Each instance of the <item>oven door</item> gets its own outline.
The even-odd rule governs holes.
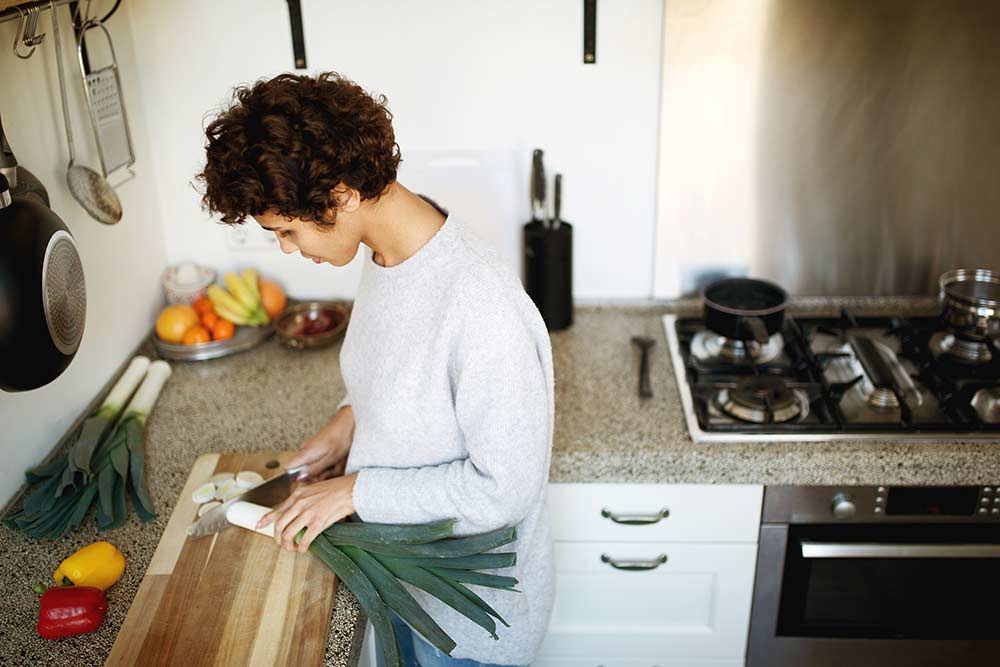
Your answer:
[[[898,524],[894,525],[762,525],[747,661],[748,667],[790,665],[914,666],[921,665],[1000,665],[1000,527],[993,525]]]

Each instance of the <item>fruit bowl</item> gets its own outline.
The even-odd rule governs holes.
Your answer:
[[[184,361],[197,361],[217,358],[254,348],[275,333],[275,328],[273,324],[256,327],[244,326],[237,327],[233,336],[227,339],[195,344],[174,344],[163,341],[153,331],[151,338],[155,348],[162,358],[166,359]]]
[[[335,342],[346,329],[349,318],[349,310],[339,303],[326,301],[313,301],[290,306],[278,318],[275,323],[280,343],[294,349],[307,349],[325,347]]]
[[[261,277],[256,269],[248,268],[240,272],[228,272],[223,277],[225,288],[216,284],[209,284],[202,295],[189,304],[169,304],[161,310],[157,318],[151,342],[162,357],[175,360],[201,360],[217,358],[252,348],[264,341],[274,333],[273,318],[285,308],[286,297],[280,285]]]

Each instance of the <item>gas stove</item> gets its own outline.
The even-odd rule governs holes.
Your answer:
[[[852,440],[1000,440],[1000,358],[994,342],[970,341],[955,337],[937,317],[855,317],[845,310],[839,317],[786,317],[781,330],[763,343],[725,339],[707,328],[703,319],[665,316],[663,320],[689,431],[695,442],[722,442]]]

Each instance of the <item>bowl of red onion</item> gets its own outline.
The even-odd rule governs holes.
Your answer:
[[[299,350],[325,347],[335,342],[346,329],[349,318],[349,310],[340,303],[328,301],[310,301],[289,306],[274,323],[280,342],[288,347]]]

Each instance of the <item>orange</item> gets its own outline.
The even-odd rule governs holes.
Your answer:
[[[201,314],[201,323],[207,330],[211,331],[216,323],[220,318],[214,311],[209,311]]]
[[[284,311],[287,301],[286,295],[281,287],[277,284],[271,281],[261,278],[258,282],[262,306],[268,315],[270,319],[274,319]]]
[[[196,312],[200,315],[213,311],[213,305],[210,299],[205,294],[196,300],[192,305]]]
[[[233,323],[222,318],[218,318],[211,330],[213,340],[223,340],[231,338],[234,334],[235,330]]]
[[[184,333],[182,341],[184,345],[191,345],[209,342],[211,341],[211,336],[208,330],[204,327],[200,325],[195,325],[191,327]]]
[[[158,316],[155,329],[158,337],[165,342],[176,344],[181,343],[187,330],[199,322],[198,314],[190,305],[182,304],[173,304],[164,308]]]

